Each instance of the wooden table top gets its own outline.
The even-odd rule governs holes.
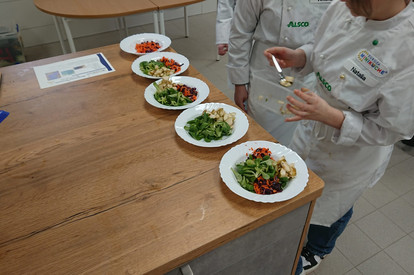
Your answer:
[[[11,113],[0,125],[0,271],[5,274],[159,274],[173,269],[317,198],[322,193],[323,181],[311,171],[307,187],[296,198],[280,203],[258,203],[241,198],[228,189],[221,179],[218,167],[223,154],[236,145],[249,140],[276,140],[249,117],[250,126],[246,135],[234,144],[217,148],[203,148],[194,146],[184,141],[175,133],[174,122],[180,112],[155,108],[144,101],[144,90],[153,81],[135,75],[130,68],[135,56],[121,52],[118,44],[109,46],[2,68],[3,80],[0,91],[0,109]],[[45,89],[40,89],[32,67],[98,52],[102,52],[116,70],[115,72]],[[236,106],[191,65],[183,75],[196,77],[206,82],[211,90],[207,102],[221,102]]]
[[[205,1],[203,0],[149,0],[152,2],[160,9],[166,9],[180,7],[189,5]]]
[[[36,7],[40,10],[46,13],[62,17],[77,18],[95,18],[118,17],[158,10],[158,7],[151,0],[116,0],[118,1],[105,0],[33,0]]]
[[[107,0],[32,0],[37,8],[42,11],[49,14],[63,17],[74,18],[96,18],[119,17],[134,14],[148,12],[161,9],[166,9],[184,6],[201,2],[205,0],[119,0],[115,1]]]

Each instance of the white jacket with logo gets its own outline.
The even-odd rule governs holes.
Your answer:
[[[263,53],[265,49],[275,46],[283,46],[295,48],[311,42],[320,19],[331,1],[319,0],[238,0],[234,14],[229,43],[228,70],[230,81],[234,84],[248,84],[249,95],[248,102],[248,113],[280,142],[285,145],[289,144],[297,123],[285,123],[283,113],[285,109],[286,96],[293,91],[293,88],[301,86],[305,82],[313,82],[314,76],[306,80],[298,78],[295,82],[295,86],[288,88],[282,87],[279,83],[280,79],[275,68],[269,66],[268,62]],[[289,69],[285,69],[285,75],[292,75]]]
[[[384,173],[389,161],[394,143],[400,140],[412,138],[414,131],[414,95],[413,90],[414,68],[414,6],[412,2],[399,14],[385,21],[367,20],[363,17],[353,17],[344,3],[338,0],[334,0],[325,14],[315,35],[315,43],[303,46],[307,56],[307,63],[302,70],[304,74],[314,71],[318,79],[314,90],[332,106],[342,110],[346,117],[340,131],[318,122],[310,121],[302,121],[295,134],[291,147],[304,158],[308,166],[326,182],[322,196],[317,199],[311,223],[329,226],[347,212],[367,187],[376,183]]]

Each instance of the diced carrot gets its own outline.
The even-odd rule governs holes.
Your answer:
[[[180,71],[181,69],[181,65],[177,63],[174,59],[169,59],[165,57],[162,57],[160,60],[160,62],[163,62],[167,68],[174,70],[175,73]]]
[[[267,148],[257,148],[253,153],[253,155],[252,153],[254,159],[258,158],[262,158],[261,159],[266,156],[270,156],[271,155],[271,151]]]
[[[261,194],[261,191],[259,185],[256,183],[254,183],[254,189],[255,193],[260,194]]]
[[[150,41],[144,41],[146,42],[138,43],[136,44],[135,48],[138,54],[139,53],[147,53],[154,52],[161,48],[161,46],[158,42]]]
[[[193,101],[195,101],[197,98],[198,93],[196,89],[195,88],[191,88],[185,85],[183,85],[177,84],[176,86],[178,91],[182,92],[184,96],[188,97],[189,98]]]
[[[282,191],[281,187],[280,186],[280,179],[277,177],[271,178],[266,180],[262,177],[264,176],[258,176],[260,177],[256,178],[253,184],[255,193],[260,194],[274,194]],[[253,159],[260,158],[261,160],[264,156],[268,156],[271,157],[271,151],[267,148],[259,148],[255,149],[251,148],[251,151],[253,151],[252,156],[253,154]]]

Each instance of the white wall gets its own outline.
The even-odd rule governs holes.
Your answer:
[[[32,0],[0,0],[0,26],[10,26],[18,23],[25,47],[39,45],[58,41],[58,37],[52,16],[42,12],[35,7]],[[70,21],[70,26],[72,34],[75,38],[109,31],[116,30],[116,18],[106,18],[104,19],[74,19]],[[206,0],[202,2],[188,6],[188,12],[190,16],[205,13],[216,11],[217,0]],[[148,13],[138,14],[126,17],[128,27],[130,27],[153,23],[153,19],[152,12]],[[165,10],[165,20],[183,17],[183,8]]]

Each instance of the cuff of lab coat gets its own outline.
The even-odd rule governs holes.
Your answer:
[[[219,40],[221,39],[217,39],[216,41],[216,45],[223,44],[228,44],[228,41],[227,41],[223,39]]]
[[[313,72],[313,69],[311,65],[310,58],[313,49],[313,45],[309,44],[306,44],[302,46],[297,49],[301,49],[305,52],[306,56],[306,63],[304,67],[300,68],[292,68],[293,71],[298,74],[303,76]]]
[[[228,77],[232,84],[244,84],[249,83],[249,66],[237,67],[232,67],[228,65],[227,64],[228,72]]]
[[[332,140],[335,144],[346,145],[351,145],[355,144],[361,133],[363,125],[363,120],[362,116],[353,113],[348,111],[343,111],[345,118],[342,125],[341,129],[339,130],[336,129],[332,138]]]
[[[216,35],[216,44],[228,44],[229,38],[229,31],[220,31],[222,32],[217,32]]]

